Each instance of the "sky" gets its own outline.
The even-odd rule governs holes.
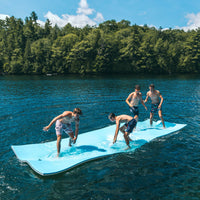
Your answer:
[[[122,20],[127,20],[131,22],[131,25],[136,24],[141,26],[145,25],[152,27],[167,29],[167,28],[189,30],[200,28],[200,0],[31,0],[0,0],[0,19],[5,19],[6,15],[8,17],[14,16],[16,18],[20,18],[24,20],[25,18],[30,16],[33,10],[38,16],[38,24],[39,22],[42,26],[48,18],[54,27],[55,23],[60,27],[64,27],[67,23],[71,23],[73,26],[82,28],[87,25],[94,26],[98,26],[98,24],[108,20],[115,20],[118,22]]]

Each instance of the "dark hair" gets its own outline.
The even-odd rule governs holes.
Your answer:
[[[80,108],[76,108],[72,111],[77,114],[82,115],[82,112]]]
[[[150,84],[149,87],[155,88],[154,84]]]
[[[135,89],[140,90],[140,86],[139,85],[135,85]]]
[[[110,119],[115,117],[115,114],[114,113],[110,113],[108,117]]]

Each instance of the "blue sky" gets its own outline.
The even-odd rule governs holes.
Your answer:
[[[25,0],[0,0],[0,19],[4,19],[7,16],[13,16],[17,18],[25,19],[25,17],[29,17],[32,11],[35,11],[38,17],[39,23],[44,24],[47,18],[51,21],[52,25],[58,24],[61,28],[69,22],[74,26],[81,27],[85,26],[86,24],[93,25],[97,25],[103,21],[115,19],[117,21],[121,21],[122,19],[129,20],[132,24],[154,26],[157,28],[161,27],[164,28],[178,28],[186,30],[200,28],[200,0],[50,0],[31,0],[33,1]]]

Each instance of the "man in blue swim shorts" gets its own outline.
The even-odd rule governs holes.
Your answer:
[[[130,132],[131,134],[133,130],[136,126],[137,122],[137,118],[135,116],[134,118],[128,115],[121,115],[117,116],[113,113],[110,113],[108,117],[111,122],[116,122],[116,128],[114,137],[113,141],[113,145],[116,142],[119,130],[124,134],[124,138],[127,146],[128,146],[125,150],[129,149],[131,148],[129,144],[129,141],[132,141],[129,136]],[[126,123],[121,127],[120,128],[120,123]]]
[[[152,113],[156,113],[160,110],[163,108],[159,107],[159,105],[160,103],[153,104],[152,102],[151,107],[150,113],[151,112]]]
[[[130,109],[130,111],[133,115],[133,116],[137,118],[137,122],[138,121],[139,113],[139,103],[140,101],[146,110],[147,110],[147,108],[142,98],[142,93],[140,91],[140,87],[139,85],[135,85],[135,91],[129,94],[129,95],[126,100],[126,102],[128,105]]]
[[[146,98],[144,102],[146,103],[147,102],[149,97],[151,98],[152,103],[151,103],[150,120],[150,125],[152,125],[153,121],[154,113],[158,112],[158,114],[162,122],[163,126],[164,129],[165,127],[165,125],[164,120],[162,115],[162,111],[161,107],[164,99],[163,98],[161,94],[158,90],[155,90],[155,88],[154,84],[150,84],[149,89],[149,91],[147,93]]]

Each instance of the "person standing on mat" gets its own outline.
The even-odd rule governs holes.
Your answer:
[[[110,113],[108,117],[111,122],[116,122],[116,128],[114,137],[113,141],[113,145],[117,140],[117,138],[119,130],[124,134],[124,138],[127,146],[129,146],[124,150],[127,150],[131,148],[129,144],[129,141],[132,141],[129,136],[129,135],[133,130],[135,127],[137,123],[137,117],[134,117],[134,118],[128,115],[121,115],[117,116],[113,113]],[[126,123],[121,127],[120,128],[120,123]]]
[[[52,125],[56,122],[55,127],[57,138],[57,156],[59,157],[60,152],[62,135],[63,131],[67,134],[69,135],[69,146],[71,146],[72,142],[75,144],[78,136],[79,124],[79,116],[82,115],[82,112],[80,108],[76,108],[72,111],[65,111],[61,114],[55,117],[49,124],[49,125],[43,128],[44,131],[48,131]],[[72,122],[75,122],[75,138],[74,135],[71,125]]]
[[[147,102],[149,97],[150,97],[152,102],[151,103],[150,120],[150,125],[152,125],[153,121],[154,113],[158,112],[158,114],[162,122],[163,126],[164,129],[165,127],[165,125],[164,120],[162,114],[162,106],[161,108],[164,99],[163,98],[161,94],[158,90],[155,90],[155,88],[154,84],[150,84],[149,86],[149,90],[146,95],[146,98],[144,102],[146,103]]]
[[[146,110],[147,110],[147,108],[142,98],[142,93],[140,91],[140,87],[139,85],[135,85],[135,91],[129,94],[129,95],[126,100],[126,102],[128,105],[130,109],[130,111],[137,120],[138,121],[139,114],[139,110],[138,105],[139,107],[139,103],[140,101]]]

